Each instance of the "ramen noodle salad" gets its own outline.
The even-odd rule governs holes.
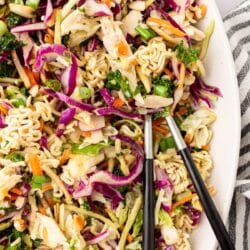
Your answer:
[[[218,88],[204,83],[206,73],[203,63],[214,26],[213,20],[204,31],[199,29],[198,23],[206,14],[207,7],[199,1],[190,0],[0,0],[0,231],[0,250],[50,249],[77,250],[142,250],[143,199],[142,194],[142,173],[144,157],[143,142],[144,138],[143,125],[144,115],[150,113],[153,117],[155,192],[156,196],[155,211],[155,244],[157,250],[191,250],[190,236],[193,230],[199,226],[202,208],[180,156],[175,149],[175,145],[164,118],[169,113],[173,116],[183,135],[202,177],[213,194],[215,189],[209,184],[213,163],[210,153],[210,143],[212,136],[211,125],[217,120],[212,108],[217,98],[222,95]]]

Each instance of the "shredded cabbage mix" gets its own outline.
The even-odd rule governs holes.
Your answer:
[[[215,189],[208,182],[213,165],[209,150],[210,141],[212,136],[211,125],[217,118],[212,109],[213,103],[221,93],[219,89],[206,84],[203,80],[206,73],[202,61],[205,56],[214,25],[213,20],[204,33],[196,25],[206,14],[206,5],[194,0],[8,0],[0,0],[0,230],[0,249],[15,250],[32,249],[107,250],[142,250],[143,201],[142,192],[142,173],[144,157],[143,142],[143,122],[145,114],[153,114],[155,187],[156,198],[155,211],[155,248],[166,250],[191,249],[190,234],[199,224],[202,209],[184,165],[175,148],[175,143],[163,118],[171,112],[185,139],[200,172],[212,195]]]

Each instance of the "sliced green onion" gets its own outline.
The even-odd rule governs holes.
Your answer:
[[[0,21],[0,37],[4,35],[8,30],[6,25],[1,19]]]
[[[16,107],[17,107],[17,108],[21,106],[25,106],[26,104],[25,100],[23,98],[19,98],[15,100],[12,104]]]
[[[38,8],[40,1],[41,0],[26,0],[26,6],[28,6],[36,10]]]
[[[175,148],[175,144],[174,140],[172,136],[166,138],[162,138],[159,145],[161,153],[162,152],[163,152],[167,150],[168,149]]]
[[[43,175],[39,176],[33,176],[31,182],[31,187],[34,188],[39,188],[39,190],[42,186],[42,184],[46,183],[48,181],[46,177]]]
[[[80,87],[79,90],[79,95],[81,99],[89,99],[91,96],[91,90],[89,88],[85,87]]]
[[[21,153],[17,152],[14,152],[12,153],[5,158],[14,162],[24,161],[24,157]]]
[[[74,154],[92,155],[96,155],[99,154],[100,150],[107,146],[108,146],[108,144],[100,143],[96,144],[94,144],[85,146],[81,144],[76,144],[72,145],[71,152]]]
[[[49,88],[55,91],[57,91],[61,90],[62,85],[61,84],[58,80],[54,79],[49,79],[45,81],[45,85]]]
[[[168,89],[167,86],[160,85],[156,85],[155,87],[154,85],[154,94],[158,95],[159,96],[166,97],[168,93]]]
[[[139,24],[135,29],[138,34],[142,36],[145,40],[148,40],[152,38],[156,37],[156,33],[151,29],[150,28],[146,29],[142,27]]]

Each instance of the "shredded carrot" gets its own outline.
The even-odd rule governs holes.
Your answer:
[[[143,145],[144,142],[142,138],[140,136],[139,139],[138,138],[137,142],[139,145]]]
[[[41,166],[40,160],[39,159],[37,155],[30,155],[28,161],[30,167],[32,171],[33,175],[41,176],[43,173]]]
[[[17,199],[18,195],[14,194],[10,194],[7,198],[6,196],[6,200],[13,201],[15,201]]]
[[[45,192],[53,189],[52,185],[50,184],[52,183],[46,183],[42,184],[42,191]]]
[[[114,108],[120,108],[124,103],[124,102],[121,98],[117,97],[114,102],[113,105]]]
[[[69,151],[71,150],[66,150],[68,149],[64,150],[62,155],[60,159],[60,164],[62,165],[67,162],[67,161],[70,157],[71,152]]]
[[[160,126],[152,124],[154,125],[152,127],[154,128],[152,129],[164,135],[167,135],[169,133],[168,129],[164,128]]]
[[[188,112],[188,109],[184,107],[182,108],[181,108],[177,111],[179,112],[176,112],[177,115],[182,116]]]
[[[189,195],[178,201],[173,204],[171,210],[173,210],[177,207],[186,203],[190,201],[195,197],[198,195],[195,193],[190,195]]]
[[[44,122],[41,118],[40,121],[40,125],[39,130],[42,131],[44,127]]]
[[[46,215],[46,209],[43,207],[39,207],[39,212],[44,215]]]
[[[11,189],[10,191],[11,193],[21,196],[19,195],[23,195],[23,192],[18,188],[15,187]]]
[[[0,104],[0,113],[4,114],[2,115],[7,115],[8,113],[8,109],[6,108],[7,107],[2,104]]]
[[[111,1],[109,0],[102,0],[100,1],[108,6],[109,9],[111,6]]]
[[[210,148],[209,145],[205,145],[201,147],[203,148],[201,149],[208,151],[209,151]]]
[[[85,222],[84,218],[80,216],[75,216],[74,219],[75,225],[77,226],[79,231],[81,231],[84,227],[86,223]]]
[[[192,193],[194,194],[189,195],[178,201],[174,203],[173,204],[171,208],[171,212],[172,211],[179,206],[180,206],[188,202],[190,202],[193,198],[197,197],[197,193]],[[209,187],[208,190],[210,194],[213,194],[214,192],[214,187]]]
[[[52,29],[48,28],[47,31],[48,34],[52,36],[54,36],[54,31]]]
[[[169,21],[157,18],[151,17],[150,16],[147,20],[147,22],[150,22],[155,23],[165,28],[172,33],[180,37],[184,37],[186,34],[182,31],[172,25]]]
[[[166,75],[168,75],[171,80],[175,77],[174,76],[173,74],[169,69],[165,68],[164,71]]]
[[[201,17],[198,19],[201,19],[205,17],[207,12],[207,6],[204,4],[199,4],[199,7],[201,11]]]
[[[178,83],[177,82],[178,88],[182,88],[185,80],[185,76],[186,70],[184,63],[181,63],[180,70],[180,77]]]
[[[128,49],[126,44],[122,41],[121,41],[119,42],[118,42],[116,46],[118,50],[118,52],[120,56],[124,56],[128,55]]]
[[[153,125],[158,126],[162,124],[165,119],[163,118],[159,118],[153,121]]]
[[[84,131],[83,133],[82,131],[82,136],[86,138],[91,137],[92,133],[91,131]]]
[[[128,234],[126,240],[127,238],[127,242],[130,243],[133,241],[133,238],[131,234]]]
[[[28,77],[30,82],[30,86],[32,87],[36,85],[38,85],[38,84],[35,78],[34,74],[28,67],[24,67],[25,73],[26,73]]]
[[[54,37],[52,35],[48,34],[46,34],[44,38],[44,42],[49,44],[53,44],[54,42]]]
[[[55,205],[56,202],[50,197],[47,197],[46,200],[48,204],[50,207],[54,205]]]

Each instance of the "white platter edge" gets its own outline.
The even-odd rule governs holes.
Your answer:
[[[202,0],[208,7],[207,17],[202,21],[201,26],[203,29],[208,26],[211,20],[215,19],[215,29],[209,47],[207,56],[205,60],[205,66],[207,73],[205,80],[208,84],[214,85],[219,87],[223,94],[223,98],[220,98],[216,104],[215,111],[218,117],[213,127],[214,134],[211,146],[211,152],[214,163],[214,167],[212,175],[211,182],[217,190],[217,194],[214,198],[217,207],[225,223],[227,223],[228,216],[234,189],[237,170],[239,157],[241,127],[240,106],[238,86],[233,58],[222,20],[216,4],[214,0]],[[217,246],[217,241],[204,214],[200,226],[192,234],[191,238],[192,246],[192,250],[214,250]]]

